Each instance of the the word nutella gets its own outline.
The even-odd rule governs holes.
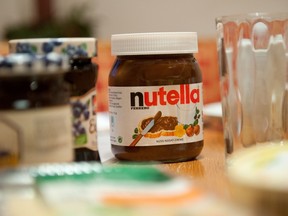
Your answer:
[[[169,32],[165,33],[145,33],[112,35],[112,54],[116,55],[117,57],[109,76],[109,102],[110,124],[110,139],[114,156],[120,160],[141,161],[151,161],[174,162],[191,160],[196,158],[200,153],[203,147],[203,117],[202,110],[203,104],[202,81],[201,71],[193,54],[198,51],[197,36],[195,32]]]

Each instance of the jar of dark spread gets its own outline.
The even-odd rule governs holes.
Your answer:
[[[95,103],[96,101],[96,84],[98,72],[98,65],[92,62],[91,59],[96,56],[96,38],[40,38],[38,39],[30,39],[10,40],[9,43],[11,52],[22,53],[43,54],[53,52],[69,55],[70,60],[71,70],[65,75],[65,79],[69,83],[71,88],[70,101],[73,113],[72,120],[73,118],[73,130],[75,154],[75,161],[89,161],[100,160],[97,146],[96,113]]]
[[[0,167],[4,167],[22,165],[29,165],[42,163],[63,162],[69,162],[73,161],[73,157],[71,109],[69,101],[68,85],[64,79],[65,73],[70,69],[68,58],[55,53],[51,53],[45,56],[32,56],[28,54],[14,54],[4,57],[0,57],[0,150]]]
[[[112,151],[116,158],[121,160],[138,161],[151,161],[174,162],[185,161],[195,159],[200,153],[203,147],[203,116],[202,109],[203,105],[202,82],[202,77],[200,69],[196,60],[192,54],[198,51],[197,36],[196,32],[169,32],[167,33],[147,33],[125,34],[112,35],[112,54],[117,56],[113,67],[109,76],[109,103],[110,125],[110,138],[112,147]]]

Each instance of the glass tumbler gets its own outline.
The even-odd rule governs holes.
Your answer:
[[[223,119],[226,159],[236,151],[243,148],[255,145],[260,145],[264,143],[277,143],[284,144],[288,136],[288,93],[287,89],[288,61],[288,13],[254,13],[231,16],[224,16],[216,18],[218,58],[219,64]]]

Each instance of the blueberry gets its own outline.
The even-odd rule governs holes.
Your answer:
[[[33,54],[33,51],[31,45],[28,43],[17,43],[16,48],[16,53],[24,53]]]
[[[82,127],[78,129],[79,134],[86,134],[86,131],[84,127]]]
[[[87,53],[83,48],[79,47],[78,48],[76,52],[76,55],[79,56],[81,56],[86,57],[87,55]]]
[[[74,122],[73,125],[74,128],[77,129],[81,127],[81,122],[78,120]]]
[[[44,53],[48,53],[52,52],[54,47],[53,42],[45,42],[44,44],[43,42],[42,49],[44,52]]]
[[[78,100],[76,101],[75,101],[73,105],[74,107],[78,107],[82,112],[85,108],[84,104],[82,103]]]
[[[73,107],[73,115],[75,118],[79,118],[81,114],[81,109],[78,108],[80,107]]]
[[[88,110],[88,108],[86,104],[81,104],[82,113],[83,112],[86,110]]]
[[[86,109],[85,111],[84,109],[83,115],[85,120],[88,120],[90,115],[90,112]]]
[[[74,56],[76,52],[77,51],[75,46],[69,45],[68,45],[66,49],[66,51],[67,55],[72,56]]]
[[[81,107],[81,102],[77,100],[77,101],[70,102],[72,103],[70,104],[74,107]]]

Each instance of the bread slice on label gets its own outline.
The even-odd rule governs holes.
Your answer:
[[[175,127],[178,125],[178,121],[177,117],[173,116],[162,116],[156,121],[155,125],[151,128],[149,132],[144,135],[144,137],[149,138],[158,138],[161,136],[174,136],[175,131]],[[139,123],[138,127],[140,134],[150,122],[153,118],[154,117],[151,117],[144,119],[140,122]]]

